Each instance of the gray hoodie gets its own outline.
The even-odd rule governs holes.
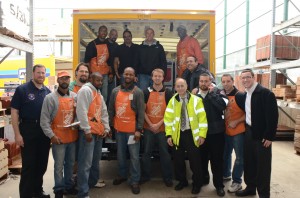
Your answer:
[[[93,97],[93,91],[97,91],[98,93],[101,97],[102,101],[101,118],[101,122],[103,123],[105,132],[107,133],[110,131],[108,115],[107,108],[105,103],[103,97],[100,92],[101,91],[96,89],[91,83],[86,83],[86,84],[82,86],[82,87],[77,94],[77,104],[76,113],[78,121],[80,121],[80,128],[87,134],[92,132],[90,130],[91,128],[88,121],[88,116],[87,116],[90,104],[91,104]]]

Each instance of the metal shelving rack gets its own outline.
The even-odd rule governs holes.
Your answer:
[[[300,68],[300,59],[291,61],[283,60],[278,60],[274,57],[275,43],[274,41],[275,33],[278,33],[284,37],[284,34],[279,33],[290,27],[296,28],[300,28],[300,12],[298,16],[291,19],[285,21],[280,24],[275,24],[276,4],[276,0],[273,0],[272,15],[273,13],[272,20],[272,27],[273,27],[271,31],[271,47],[270,60],[263,61],[261,62],[257,62],[253,64],[249,64],[244,66],[241,66],[230,69],[225,69],[217,71],[216,74],[218,75],[226,73],[233,73],[234,75],[238,75],[238,72],[244,70],[242,69],[250,68],[254,70],[265,69],[269,70],[271,74],[270,77],[270,87],[272,88],[276,86],[276,71],[278,70],[293,84],[295,83],[285,74],[286,69]],[[292,0],[286,0],[286,4],[287,3]],[[299,10],[298,7],[297,10]]]
[[[283,31],[286,29],[290,27],[300,28],[300,15],[297,16],[291,19],[285,21],[280,24],[276,25],[275,26],[275,21],[276,9],[275,11],[276,4],[276,0],[273,0],[273,4],[272,13],[273,13],[272,20],[272,24],[271,43],[270,65],[270,69],[271,73],[270,78],[270,87],[273,87],[272,88],[276,86],[276,72],[277,70],[281,72],[292,84],[296,84],[287,76],[286,71],[286,69],[300,68],[300,59],[292,61],[290,61],[278,62],[274,56],[275,45],[274,41],[275,33],[278,33],[283,36],[283,38],[287,40],[289,42],[284,35],[279,31]]]

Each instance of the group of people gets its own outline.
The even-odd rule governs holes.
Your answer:
[[[117,145],[118,177],[113,180],[113,186],[127,181],[133,194],[140,194],[140,185],[151,179],[151,162],[152,152],[157,142],[159,151],[163,182],[168,187],[173,187],[173,174],[172,167],[174,167],[174,179],[178,181],[174,189],[178,191],[188,186],[185,159],[188,158],[192,175],[192,194],[199,194],[202,187],[210,182],[208,166],[210,160],[213,182],[218,196],[225,196],[223,180],[233,179],[228,191],[240,196],[256,195],[256,189],[260,197],[270,197],[271,159],[271,145],[275,135],[278,119],[277,105],[274,94],[255,82],[253,71],[248,69],[242,71],[240,76],[246,92],[239,92],[234,86],[233,76],[225,73],[221,79],[223,90],[215,86],[214,76],[203,65],[203,56],[197,57],[188,48],[193,45],[190,37],[186,38],[186,28],[180,25],[177,29],[185,60],[180,59],[181,64],[186,67],[176,80],[174,85],[175,93],[163,85],[166,68],[163,48],[154,38],[154,30],[148,27],[145,32],[146,39],[141,46],[135,46],[137,50],[133,53],[129,50],[133,46],[131,31],[125,30],[123,34],[124,44],[111,49],[112,44],[116,41],[117,31],[111,30],[107,40],[107,27],[100,26],[98,38],[88,44],[84,63],[79,63],[76,68],[74,82],[70,82],[71,75],[66,71],[62,71],[57,74],[58,89],[52,93],[44,85],[46,69],[44,65],[34,65],[33,70],[33,79],[17,88],[12,100],[12,123],[17,145],[21,146],[22,168],[19,190],[21,198],[36,197],[51,197],[43,191],[43,176],[47,168],[50,145],[52,143],[52,153],[54,160],[54,189],[55,197],[59,198],[66,194],[76,195],[80,197],[89,197],[89,189],[101,186],[99,162],[101,158],[103,139],[111,137],[113,129]],[[72,175],[75,162],[77,160],[77,187],[73,184]],[[109,84],[114,81],[113,74],[120,85],[108,92]],[[237,156],[231,173],[231,155],[233,148]],[[142,137],[144,150],[141,160],[139,158]],[[241,186],[243,172],[246,187],[243,191]],[[128,152],[130,160],[128,165],[127,158]]]

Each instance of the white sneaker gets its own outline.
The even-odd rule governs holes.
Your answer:
[[[238,183],[232,183],[230,187],[228,188],[228,192],[233,193],[237,191],[242,189],[242,185]]]
[[[231,176],[226,177],[224,176],[223,175],[223,180],[226,181],[230,181],[231,180]]]

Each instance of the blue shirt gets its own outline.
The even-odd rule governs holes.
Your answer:
[[[19,110],[19,117],[20,119],[33,120],[39,120],[40,118],[42,105],[44,100],[45,96],[51,92],[48,88],[44,86],[40,89],[37,88],[32,81],[31,79],[30,81],[22,85],[18,86],[15,92],[11,102],[11,107],[15,109]]]

